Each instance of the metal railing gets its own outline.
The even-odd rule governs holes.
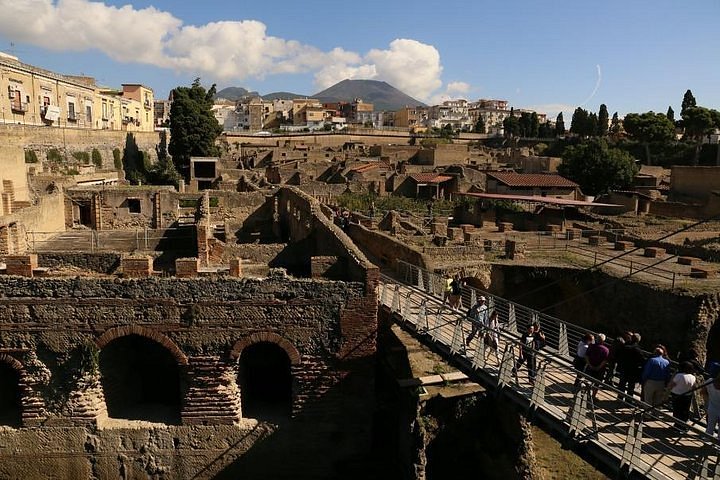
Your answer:
[[[714,438],[706,434],[702,423],[683,424],[659,408],[652,407],[571,367],[569,346],[585,330],[484,292],[490,307],[498,311],[504,323],[503,329],[490,332],[481,324],[479,338],[466,346],[465,341],[472,324],[464,314],[452,310],[442,301],[442,286],[432,273],[407,264],[402,281],[382,274],[378,301],[400,321],[466,368],[477,373],[535,413],[561,425],[569,437],[579,442],[589,442],[614,457],[618,469],[628,474],[634,471],[649,478],[716,478],[720,471],[718,444]],[[521,344],[518,334],[521,325],[537,320],[545,332],[548,346],[539,350],[530,350]],[[531,356],[536,360],[533,382],[517,363],[518,355],[523,349],[527,358]],[[484,332],[498,335],[498,349],[493,351],[483,340]],[[471,296],[478,294],[473,288],[467,293]]]
[[[72,230],[64,232],[48,232],[32,231],[27,233],[27,244],[30,251],[35,253],[45,251],[50,251],[56,249],[87,252],[153,250],[161,241],[193,240],[195,236],[194,228],[184,227],[174,227],[163,229],[137,228],[133,229],[103,230]]]

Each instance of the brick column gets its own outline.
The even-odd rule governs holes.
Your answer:
[[[36,254],[30,254],[26,255],[10,255],[5,258],[6,268],[7,268],[6,273],[9,275],[16,275],[28,277],[32,277],[34,269],[38,268],[38,258]]]
[[[153,271],[153,260],[151,256],[135,256],[131,257],[124,257],[121,261],[123,276],[127,278],[141,278],[150,276]]]
[[[237,382],[237,369],[235,364],[228,364],[222,361],[219,356],[198,356],[188,358],[187,373],[188,387],[183,404],[181,415],[183,425],[208,425],[231,424],[239,422],[241,415],[241,398]]]
[[[234,258],[230,260],[230,266],[229,270],[230,276],[235,277],[242,277],[242,259],[240,258]]]
[[[175,273],[176,277],[181,278],[189,278],[196,277],[198,273],[199,264],[199,260],[196,258],[178,258],[175,262]]]

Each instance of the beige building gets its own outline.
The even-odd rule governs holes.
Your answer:
[[[9,123],[27,125],[42,125],[72,128],[124,130],[131,131],[154,131],[154,105],[153,92],[150,88],[137,84],[123,84],[121,91],[99,88],[92,77],[62,75],[20,62],[17,57],[0,52],[0,123]]]
[[[292,113],[293,125],[300,126],[300,125],[315,126],[322,124],[325,120],[325,109],[319,101],[315,99],[294,99]]]
[[[394,117],[394,126],[397,127],[412,128],[424,126],[424,124],[428,116],[428,109],[424,107],[405,107],[395,112]]]

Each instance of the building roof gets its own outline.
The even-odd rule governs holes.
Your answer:
[[[454,177],[450,176],[440,175],[436,173],[419,173],[415,174],[411,174],[410,177],[417,183],[441,183],[452,179]]]
[[[578,184],[559,175],[555,174],[529,174],[510,172],[492,172],[487,175],[508,186],[513,187],[553,187],[574,188],[578,187]]]
[[[458,193],[455,195],[464,195],[479,198],[499,200],[504,200],[524,202],[565,206],[592,207],[620,207],[621,205],[616,204],[589,202],[591,201],[583,201],[560,198],[548,197],[533,195],[492,194],[488,193]]]

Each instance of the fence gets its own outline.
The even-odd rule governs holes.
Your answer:
[[[195,243],[196,234],[193,226],[162,229],[151,229],[147,228],[127,230],[73,230],[61,233],[53,232],[28,232],[27,237],[28,249],[34,253],[46,251],[69,251],[102,252],[106,251],[127,252],[149,250],[154,250],[162,248],[163,242],[186,242],[187,246]],[[177,248],[178,244],[174,244],[173,248]]]

